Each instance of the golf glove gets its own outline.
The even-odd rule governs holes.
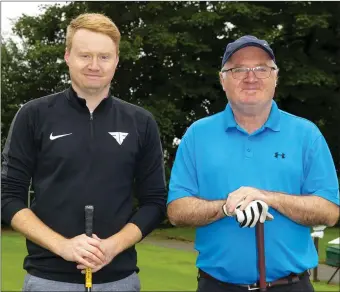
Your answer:
[[[274,219],[274,218],[268,211],[268,205],[264,202],[259,200],[255,200],[255,201],[250,202],[242,212],[240,209],[240,205],[241,207],[242,202],[238,204],[233,215],[241,228],[248,227],[253,227],[259,222],[263,223],[267,220],[269,221]]]

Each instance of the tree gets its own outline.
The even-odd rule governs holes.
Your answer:
[[[66,66],[62,60],[64,51],[64,39],[67,26],[71,19],[84,12],[97,12],[104,13],[113,19],[122,33],[122,40],[120,50],[120,62],[112,86],[112,91],[115,96],[149,109],[157,119],[165,152],[168,175],[177,148],[173,143],[174,138],[181,138],[187,128],[193,121],[225,109],[226,99],[217,78],[222,56],[227,43],[245,34],[252,34],[268,40],[275,52],[278,65],[280,69],[279,82],[276,98],[281,108],[311,120],[318,124],[328,141],[338,170],[340,166],[339,136],[336,129],[339,123],[340,53],[340,2],[214,2],[166,1],[164,2],[73,2],[64,6],[55,5],[46,9],[42,15],[34,17],[22,16],[15,25],[15,32],[23,41],[23,51],[17,50],[10,41],[4,45],[7,61],[3,58],[3,66],[8,66],[11,70],[2,70],[5,81],[1,85],[9,88],[2,92],[5,103],[6,117],[3,121],[2,134],[7,135],[10,120],[17,105],[31,99],[64,89],[68,82]]]

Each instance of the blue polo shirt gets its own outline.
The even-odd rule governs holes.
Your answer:
[[[209,200],[227,199],[228,194],[245,185],[268,191],[281,192],[293,195],[317,195],[339,205],[339,186],[333,160],[326,142],[318,128],[311,122],[278,109],[277,104],[273,101],[269,118],[261,128],[250,135],[236,124],[230,105],[222,112],[197,121],[188,129],[180,143],[171,175],[168,203],[180,198],[191,196]],[[196,229],[195,247],[198,252],[197,267],[222,281],[239,284],[248,284],[256,282],[259,278],[255,232],[255,228],[240,228],[235,219],[229,216],[208,225]],[[319,260],[310,233],[310,228],[296,223],[270,207],[270,212],[275,217],[273,221],[265,223],[265,252],[267,281],[272,281],[285,276],[292,272],[299,273],[316,266]]]

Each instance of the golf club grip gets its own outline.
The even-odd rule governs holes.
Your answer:
[[[93,229],[93,221],[94,207],[92,205],[88,205],[86,206],[85,207],[85,234],[90,237],[92,237]]]
[[[86,205],[85,208],[85,234],[90,237],[92,237],[93,229],[93,223],[94,207],[91,205]],[[87,292],[91,292],[92,288],[92,272],[90,268],[86,268],[85,273],[85,291]]]
[[[258,259],[258,263],[260,278],[260,292],[267,291],[266,286],[266,279],[265,262],[264,243],[264,224],[259,222],[256,226],[256,239],[257,243]]]

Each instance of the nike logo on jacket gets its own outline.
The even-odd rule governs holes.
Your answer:
[[[59,138],[71,135],[73,133],[71,133],[60,135],[53,136],[53,133],[51,133],[50,136],[50,140],[54,140]]]

